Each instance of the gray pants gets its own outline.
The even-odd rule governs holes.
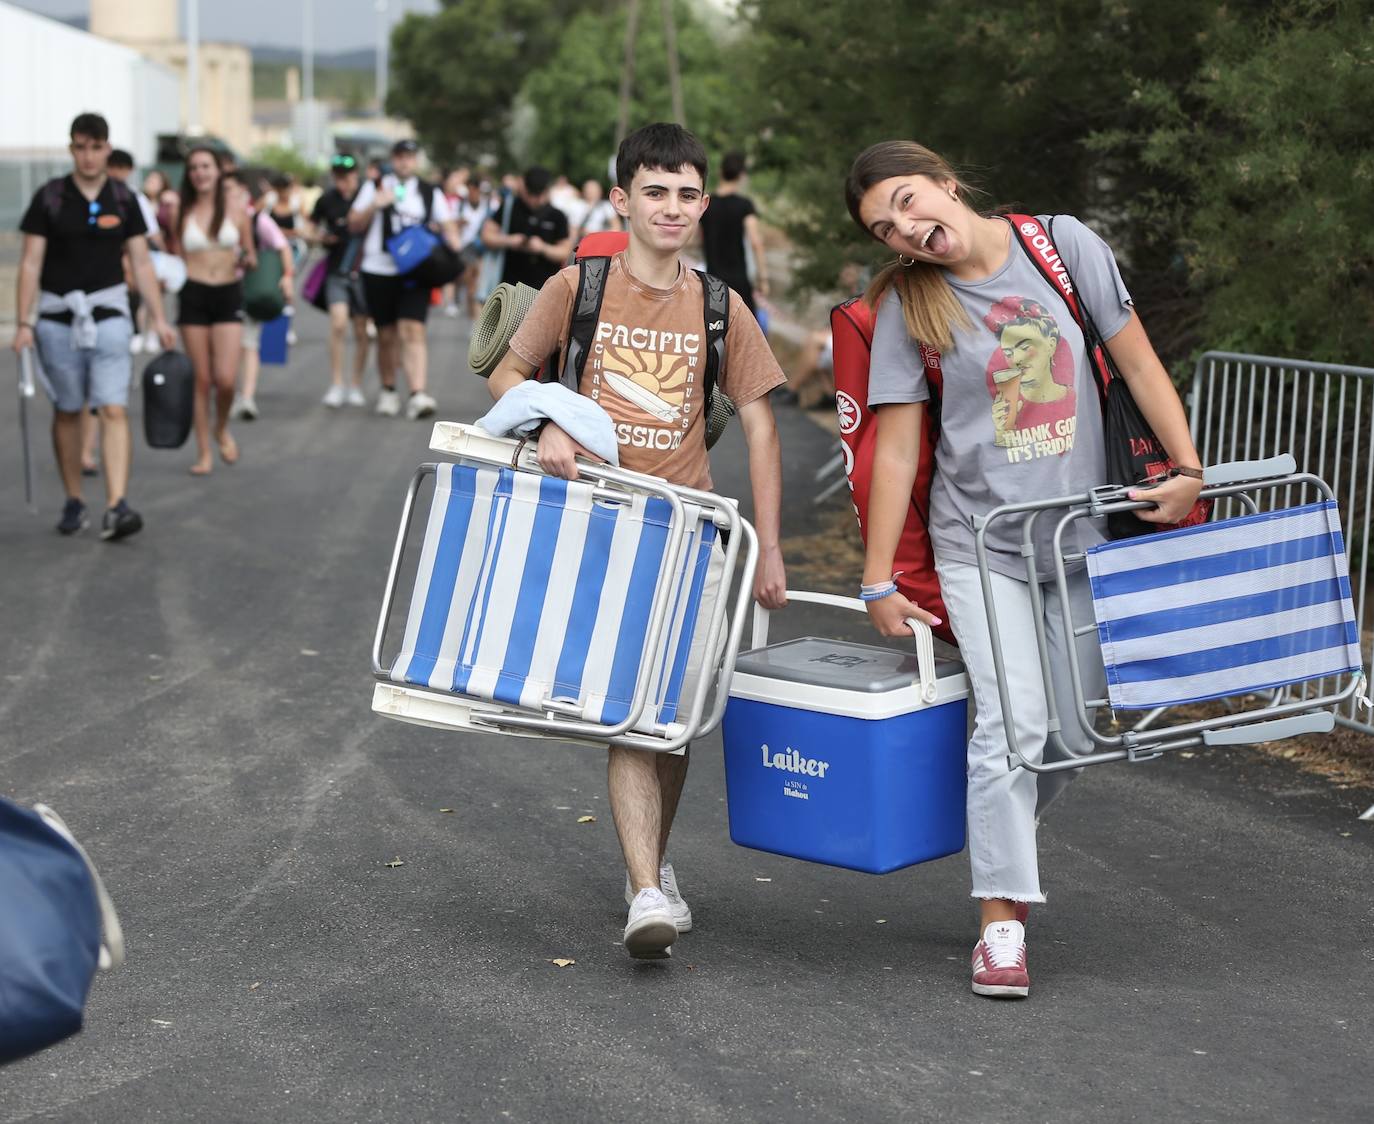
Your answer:
[[[969,676],[976,715],[967,755],[967,815],[973,898],[1045,902],[1039,879],[1036,843],[1036,816],[1077,775],[1075,771],[1040,774],[1007,765],[1008,748],[978,567],[964,562],[942,560],[936,563],[943,597]],[[1024,758],[1036,763],[1062,756],[1047,744],[1048,711],[1036,643],[1029,589],[1027,583],[993,572],[992,583],[1018,750]],[[1092,743],[1073,716],[1074,707],[1067,667],[1068,643],[1056,585],[1041,584],[1051,665],[1063,673],[1055,676],[1055,700],[1065,742],[1075,754],[1091,751]],[[1105,696],[1105,673],[1095,632],[1076,639],[1086,699]],[[1069,578],[1070,601],[1076,625],[1093,621],[1090,586],[1085,569]]]

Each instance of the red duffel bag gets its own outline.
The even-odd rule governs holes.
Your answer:
[[[866,542],[869,492],[878,427],[875,414],[868,406],[869,367],[875,312],[858,296],[832,309],[831,317],[836,403],[844,461],[861,535]],[[900,593],[944,622],[932,630],[938,636],[954,644],[935,571],[933,551],[928,532],[929,495],[934,468],[934,454],[939,434],[939,410],[942,376],[938,351],[921,344],[921,354],[932,396],[923,413],[923,427],[918,465],[907,518],[893,561]]]

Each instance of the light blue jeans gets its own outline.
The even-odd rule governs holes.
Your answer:
[[[937,560],[937,571],[946,608],[969,676],[976,714],[967,754],[967,815],[973,898],[1038,903],[1046,900],[1040,884],[1036,840],[1037,817],[1078,772],[1037,773],[1008,766],[1008,745],[978,567],[961,561]],[[1028,583],[993,572],[992,584],[1018,750],[1024,758],[1039,763],[1064,757],[1048,741],[1048,708],[1037,648]],[[1092,743],[1075,718],[1071,683],[1067,671],[1068,636],[1056,584],[1041,584],[1051,665],[1060,672],[1054,678],[1056,708],[1061,721],[1063,740],[1076,755],[1091,751]],[[1095,632],[1075,640],[1086,699],[1104,698],[1106,689],[1101,653]],[[1076,626],[1094,621],[1087,570],[1080,570],[1069,578],[1070,605]]]

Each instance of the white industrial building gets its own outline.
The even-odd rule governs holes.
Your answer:
[[[112,144],[130,151],[140,165],[154,161],[157,133],[176,133],[180,123],[180,90],[176,73],[133,49],[0,1],[0,106],[0,161],[9,163],[57,158],[65,160],[70,120],[82,111],[100,112],[110,123]]]

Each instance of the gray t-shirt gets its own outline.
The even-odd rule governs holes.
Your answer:
[[[930,500],[930,536],[937,558],[976,563],[972,517],[1000,505],[1083,493],[1106,481],[1100,400],[1080,330],[1061,295],[1042,276],[1020,246],[1013,242],[1005,264],[988,278],[969,283],[944,274],[972,322],[972,329],[956,329],[953,349],[942,355],[941,428]],[[1106,340],[1123,330],[1131,315],[1131,300],[1108,244],[1071,215],[1053,218],[1053,239],[1077,286],[1079,295]],[[908,336],[897,293],[889,292],[879,308],[873,339],[868,394],[869,406],[929,401],[930,390],[916,343]],[[988,532],[989,564],[994,571],[1025,581],[1026,569],[1020,554],[1021,519],[999,518]],[[1062,510],[1038,518],[1035,535],[1041,580],[1049,579],[1054,526]],[[1100,540],[1100,534],[1080,520],[1080,547]]]

